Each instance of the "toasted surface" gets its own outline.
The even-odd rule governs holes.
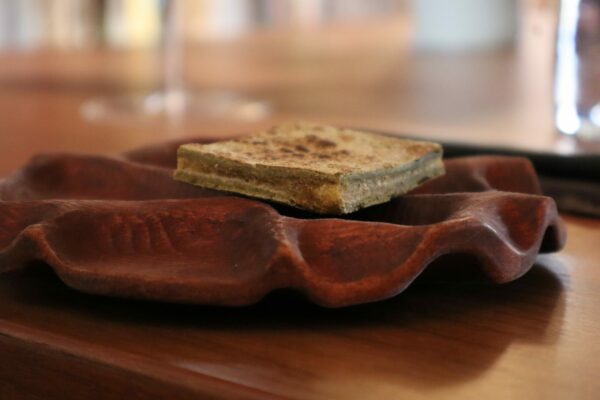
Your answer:
[[[277,126],[271,129],[237,139],[209,144],[187,144],[181,147],[194,151],[198,150],[204,153],[251,165],[259,164],[269,166],[305,169],[326,174],[338,175],[348,173],[364,172],[389,168],[413,161],[431,152],[441,152],[441,145],[434,143],[408,140],[359,131],[306,123],[291,123]]]
[[[237,139],[209,144],[187,144],[180,147],[178,153],[178,168],[174,175],[176,179],[209,188],[230,191],[276,201],[322,213],[348,213],[363,207],[387,201],[392,197],[406,192],[428,179],[443,174],[441,145],[433,143],[408,140],[352,130],[303,123],[281,125],[271,129]]]

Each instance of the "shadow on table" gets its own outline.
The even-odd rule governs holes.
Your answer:
[[[83,340],[162,360],[168,364],[193,371],[224,375],[225,379],[240,372],[238,379],[250,379],[255,384],[263,379],[265,384],[275,375],[288,376],[301,371],[303,375],[292,379],[327,381],[334,379],[368,379],[412,385],[422,389],[457,384],[478,377],[491,367],[512,343],[521,341],[539,344],[552,344],[557,340],[564,313],[563,268],[558,259],[543,255],[525,277],[504,285],[483,284],[467,259],[442,260],[435,263],[405,292],[387,301],[339,309],[324,309],[311,304],[297,294],[284,291],[271,294],[255,306],[231,308],[155,303],[99,297],[78,293],[66,287],[50,272],[38,265],[26,272],[8,274],[0,277],[0,319],[18,320],[22,314],[29,325]]]

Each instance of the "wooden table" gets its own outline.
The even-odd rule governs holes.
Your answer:
[[[344,309],[320,309],[288,294],[276,294],[255,306],[237,309],[147,303],[87,296],[68,289],[42,265],[34,265],[29,271],[0,276],[0,399],[57,399],[328,398],[353,399],[412,398],[511,399],[600,399],[600,268],[600,221],[566,215],[568,238],[567,248],[558,254],[540,257],[533,269],[521,279],[505,285],[491,286],[459,281],[448,282],[420,281],[396,298],[384,302]],[[394,22],[366,30],[351,28],[322,33],[324,39],[316,41],[311,35],[261,35],[224,46],[206,44],[188,57],[192,87],[229,87],[271,101],[275,111],[270,118],[258,122],[193,120],[181,125],[145,122],[91,123],[81,118],[77,109],[86,98],[156,87],[159,68],[152,52],[89,52],[9,54],[0,55],[0,173],[4,174],[24,163],[34,152],[47,151],[114,152],[182,135],[231,135],[282,120],[300,118],[482,143],[564,151],[565,145],[552,129],[549,95],[550,64],[543,54],[524,51],[529,39],[522,39],[516,48],[461,56],[417,54],[411,50],[405,24]]]

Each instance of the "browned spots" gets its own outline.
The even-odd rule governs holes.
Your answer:
[[[325,148],[332,147],[336,147],[336,145],[334,142],[327,140],[320,140],[314,143],[318,147]]]
[[[309,150],[306,146],[302,145],[296,145],[294,148],[299,151],[304,152],[309,152]]]
[[[330,140],[322,139],[314,135],[310,134],[306,136],[306,138],[307,142],[318,148],[327,148],[336,147],[336,144]]]
[[[429,146],[425,146],[421,144],[414,144],[412,145],[408,145],[406,148],[406,152],[409,154],[413,155],[417,155],[424,154],[431,151],[433,149]]]
[[[339,150],[333,153],[333,154],[338,155],[346,156],[350,155],[350,152],[348,150],[344,149],[340,150]]]

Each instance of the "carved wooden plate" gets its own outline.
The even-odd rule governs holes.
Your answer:
[[[553,200],[541,195],[536,175],[528,160],[514,157],[470,157],[446,161],[447,174],[420,187],[412,193],[342,218],[326,218],[263,202],[200,188],[174,181],[171,177],[177,143],[168,143],[131,152],[118,157],[60,154],[36,156],[25,166],[0,182],[0,272],[23,268],[31,261],[43,260],[68,286],[88,293],[172,302],[225,305],[253,304],[278,287],[296,289],[318,304],[335,307],[381,300],[401,293],[433,260],[447,254],[466,254],[475,257],[481,270],[494,282],[501,283],[517,279],[530,268],[539,252],[557,251],[564,245],[565,233]]]

